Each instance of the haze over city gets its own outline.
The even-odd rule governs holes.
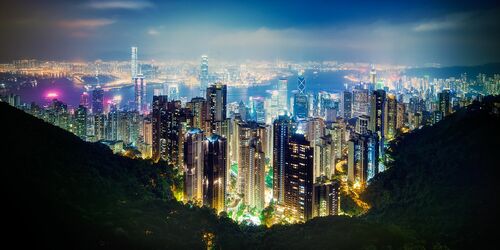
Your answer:
[[[17,59],[70,60],[124,60],[128,46],[137,46],[141,48],[143,59],[163,61],[177,59],[195,59],[202,53],[221,60],[293,60],[298,61],[321,60],[418,65],[433,63],[444,65],[474,65],[495,62],[500,54],[500,10],[494,1],[377,1],[175,1],[127,0],[97,1],[8,1],[1,2],[0,29],[5,38],[0,41],[0,62]]]

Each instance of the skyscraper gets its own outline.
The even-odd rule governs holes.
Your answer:
[[[365,187],[367,182],[378,172],[378,155],[379,149],[378,136],[374,133],[368,132],[365,134],[355,134],[348,142],[348,181],[353,185],[359,187]]]
[[[439,110],[442,114],[442,117],[445,117],[451,114],[452,111],[451,106],[451,94],[450,90],[446,89],[440,93],[438,94],[439,106]]]
[[[265,185],[264,181],[265,173],[265,155],[262,141],[265,141],[267,134],[267,129],[263,124],[259,124],[255,122],[240,122],[238,125],[238,154],[238,171],[237,188],[239,193],[243,194],[243,198],[244,204],[261,209],[264,208],[264,195]]]
[[[152,156],[153,160],[157,161],[161,159],[165,161],[167,157],[166,142],[165,134],[167,129],[166,124],[162,122],[162,118],[165,117],[167,107],[168,99],[166,95],[162,95],[153,97],[152,110]]]
[[[217,133],[222,136],[226,137],[228,136],[224,130],[223,132],[225,126],[227,129],[226,118],[227,92],[227,86],[220,84],[214,84],[207,88],[207,94],[206,92],[207,100],[207,107],[208,111],[207,113],[210,126],[210,131],[207,133]]]
[[[285,189],[285,168],[286,156],[288,151],[288,147],[289,137],[291,134],[292,126],[292,122],[290,118],[286,115],[282,115],[275,120],[273,124],[273,197],[274,201],[280,204],[284,203]]]
[[[86,140],[87,132],[87,108],[82,105],[80,105],[76,111],[76,115],[75,113],[76,119],[76,135],[80,137],[81,139]]]
[[[305,94],[306,81],[305,80],[304,75],[303,77],[302,73],[299,73],[298,79],[298,83],[297,88],[299,92],[297,93],[301,94]]]
[[[369,97],[368,90],[366,89],[355,88],[353,91],[352,110],[352,117],[357,117],[363,115],[369,115],[368,109],[369,105]]]
[[[131,47],[131,78],[133,79],[137,76],[139,72],[138,71],[138,60],[137,62],[138,56],[138,48],[136,47]]]
[[[395,95],[391,94],[387,94],[387,113],[386,126],[384,126],[386,131],[385,134],[387,139],[390,140],[394,139],[396,135],[397,131],[397,108],[398,104]]]
[[[208,117],[207,112],[207,103],[205,99],[201,97],[195,97],[191,99],[191,101],[186,103],[186,107],[190,110],[193,117],[192,124],[191,126],[195,128],[199,128],[204,131],[209,131],[207,124]]]
[[[313,217],[320,217],[325,216],[338,215],[340,205],[339,200],[339,196],[340,184],[336,181],[331,181],[324,179],[314,184],[313,207]]]
[[[313,184],[313,163],[314,149],[302,134],[293,134],[290,138],[287,150],[286,158],[285,177],[285,195],[284,204],[285,208],[290,214],[292,218],[298,221],[306,221],[312,218],[312,206]]]
[[[288,94],[288,79],[283,77],[278,80],[278,84],[277,88],[279,96],[278,99],[278,106],[280,110],[280,112],[286,110],[288,110],[287,100]]]
[[[352,118],[352,93],[346,90],[347,91],[342,92],[342,96],[341,113],[342,117],[347,120]]]
[[[296,93],[294,97],[294,107],[293,105],[294,116],[295,116],[300,119],[306,119],[309,115],[309,105],[308,96],[304,94]]]
[[[203,201],[203,185],[204,153],[203,149],[204,143],[203,144],[204,136],[203,131],[197,128],[192,128],[185,134],[184,147],[184,201],[192,201],[201,205]]]
[[[200,81],[200,92],[201,96],[204,96],[205,91],[209,84],[209,80],[208,61],[208,57],[207,55],[203,55],[201,56],[200,73],[199,79]]]
[[[104,112],[104,90],[99,86],[97,86],[92,92],[92,113],[95,114],[103,114]]]
[[[134,85],[134,97],[135,97],[134,101],[136,106],[135,105],[135,110],[136,110],[141,113],[145,112],[146,96],[146,85],[144,77],[140,72],[139,74],[132,78]]]
[[[205,139],[204,146],[204,159],[203,182],[203,205],[213,208],[218,212],[225,211],[226,184],[227,158],[227,140],[224,138],[216,134],[212,134]]]

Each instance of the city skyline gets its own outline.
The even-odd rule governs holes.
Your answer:
[[[396,2],[375,3],[362,1],[353,4],[340,2],[321,3],[296,1],[265,3],[260,1],[248,3],[218,1],[207,4],[200,1],[184,2],[167,2],[136,0],[115,0],[111,1],[45,1],[41,4],[36,1],[2,2],[2,9],[10,11],[1,14],[0,30],[5,34],[9,34],[9,39],[3,39],[0,43],[0,61],[34,58],[44,60],[127,60],[123,53],[132,46],[140,47],[143,60],[153,60],[192,59],[204,54],[225,60],[276,60],[315,61],[330,60],[417,65],[436,63],[443,65],[473,65],[496,62],[500,54],[499,43],[499,9],[493,1],[458,2],[454,1]],[[37,8],[35,12],[24,12],[28,8]]]

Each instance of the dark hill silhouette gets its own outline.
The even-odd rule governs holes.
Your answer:
[[[216,248],[227,249],[294,249],[317,248],[342,249],[391,248],[395,249],[414,244],[414,240],[396,227],[369,222],[357,218],[339,217],[318,218],[301,225],[276,226],[266,230],[262,227],[239,226],[226,217],[218,217],[209,208],[199,208],[181,204],[172,199],[170,188],[172,173],[165,168],[147,161],[130,159],[113,154],[107,147],[98,143],[84,142],[72,134],[0,102],[1,135],[1,194],[2,228],[2,242],[6,247],[46,249],[199,249],[206,248],[202,234],[209,232],[213,234]]]
[[[475,103],[453,114],[434,126],[424,128],[399,138],[394,144],[391,153],[393,160],[388,170],[376,176],[364,194],[364,198],[373,206],[365,219],[398,225],[405,229],[414,230],[419,238],[426,240],[427,245],[441,243],[453,249],[475,249],[484,244],[493,244],[496,235],[495,230],[499,222],[498,187],[500,160],[500,119],[498,114],[500,98],[486,97],[484,103]]]

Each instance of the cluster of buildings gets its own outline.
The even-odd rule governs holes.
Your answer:
[[[200,96],[182,102],[178,95],[169,95],[155,90],[151,105],[146,102],[146,83],[137,60],[137,48],[132,48],[131,64],[131,78],[135,91],[133,108],[125,110],[112,100],[106,103],[104,99],[104,90],[98,87],[82,94],[79,107],[72,109],[55,98],[44,108],[35,104],[22,106],[18,96],[8,95],[2,99],[42,119],[74,133],[86,141],[101,142],[109,146],[114,152],[153,160],[180,171],[184,181],[180,196],[183,201],[210,207],[219,212],[230,210],[241,204],[261,211],[272,202],[278,215],[290,221],[305,221],[318,216],[336,215],[340,213],[340,191],[342,184],[354,189],[363,189],[377,173],[384,171],[388,161],[386,153],[389,143],[401,133],[436,123],[458,109],[483,96],[472,91],[477,84],[491,84],[481,75],[471,84],[464,75],[459,79],[446,80],[422,78],[400,79],[390,83],[377,76],[374,67],[369,73],[368,81],[349,85],[345,90],[335,93],[322,92],[314,93],[307,92],[307,79],[299,73],[296,84],[289,83],[287,78],[279,79],[269,97],[250,97],[248,102],[227,103],[227,85],[220,83],[211,83],[208,71],[208,58],[203,55],[200,67]],[[494,95],[500,81],[496,81],[496,86],[486,86]],[[267,176],[273,176],[271,185],[265,182]],[[289,88],[294,88],[293,95],[289,96]]]

